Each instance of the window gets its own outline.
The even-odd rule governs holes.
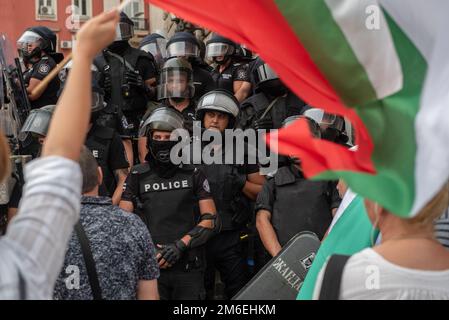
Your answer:
[[[36,20],[49,20],[56,21],[57,19],[57,1],[55,0],[36,0]]]
[[[78,16],[82,20],[86,20],[92,17],[92,0],[72,0],[72,4],[74,7],[73,14]]]
[[[134,0],[126,7],[125,8],[125,12],[135,24],[135,29],[138,30],[147,30],[147,21],[145,18],[144,0]]]

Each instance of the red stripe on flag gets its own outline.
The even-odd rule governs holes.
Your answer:
[[[329,112],[339,114],[348,118],[355,128],[356,138],[359,148],[356,153],[343,148],[339,148],[339,155],[353,161],[345,164],[348,170],[374,173],[375,169],[370,157],[373,151],[373,144],[365,125],[353,110],[345,106],[335,91],[314,63],[275,4],[272,0],[229,0],[225,1],[217,0],[145,0],[189,21],[212,30],[239,43],[244,44],[257,53],[277,72],[287,86],[296,94],[309,104],[316,107],[324,109]],[[297,131],[290,127],[282,130],[285,135],[293,138]],[[296,141],[290,141],[299,147],[303,147],[303,143]]]

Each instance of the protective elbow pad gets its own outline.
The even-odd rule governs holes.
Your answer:
[[[204,244],[214,235],[220,231],[221,227],[220,218],[219,220],[218,215],[208,214],[203,214],[200,219],[200,222],[206,220],[213,220],[213,228],[211,229],[197,225],[187,234],[192,237],[188,247],[193,248],[200,246]]]

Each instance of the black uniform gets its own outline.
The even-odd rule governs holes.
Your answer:
[[[234,95],[234,89],[233,87],[234,81],[243,81],[250,82],[248,71],[248,65],[239,63],[232,63],[220,73],[219,70],[220,66],[216,67],[211,74],[215,84],[216,89],[223,89]]]
[[[189,131],[191,135],[193,131],[193,122],[196,121],[195,112],[196,114],[196,107],[197,103],[193,100],[192,101],[191,99],[189,104],[181,113],[184,119],[184,125],[185,129]],[[161,107],[168,107],[177,110],[176,108],[171,105],[170,106],[169,100],[164,100],[161,105]]]
[[[195,89],[194,100],[198,100],[205,94],[215,89],[216,88],[215,83],[210,73],[200,66],[193,64],[192,63],[193,73],[193,78]]]
[[[103,172],[103,181],[99,191],[100,196],[112,196],[117,186],[117,182],[113,171],[121,169],[126,169],[130,166],[128,162],[123,144],[118,134],[113,129],[96,125],[94,125],[87,134],[86,145],[92,152]]]
[[[129,138],[133,135],[130,129],[129,130],[129,125],[125,116],[122,111],[118,106],[114,105],[108,104],[106,108],[100,111],[98,116],[96,122],[99,126],[110,128],[114,130],[123,138]]]
[[[282,246],[286,244],[293,236],[302,231],[310,231],[315,233],[321,239],[322,239],[332,220],[332,214],[331,210],[339,207],[341,200],[337,190],[333,181],[313,181],[305,179],[301,171],[292,165],[279,168],[274,177],[268,179],[264,185],[262,190],[259,194],[256,204],[256,212],[262,209],[269,211],[271,214],[271,221],[279,241]]]
[[[305,102],[289,91],[285,96],[275,97],[269,96],[262,92],[257,93],[242,102],[238,122],[238,127],[242,129],[247,129],[253,127],[255,121],[260,119],[272,102],[276,100],[269,111],[264,118],[271,118],[273,125],[272,129],[280,129],[284,120],[290,116],[303,114],[307,108]]]
[[[146,163],[134,167],[126,182],[121,200],[133,202],[136,208],[140,207],[139,212],[150,231],[154,243],[161,245],[172,243],[180,239],[195,227],[199,218],[198,201],[211,198],[209,183],[203,172],[190,166],[172,167],[169,174],[161,169],[155,164],[151,169],[150,164]],[[204,251],[204,245],[187,251],[175,265],[167,269],[162,269],[158,284],[161,299],[166,300],[205,299],[204,282],[204,270],[205,266]]]
[[[125,45],[116,47],[113,51],[107,50],[95,59],[95,64],[107,79],[109,76],[111,83],[111,88],[109,93],[106,97],[106,101],[113,106],[117,106],[121,109],[127,120],[128,124],[128,128],[132,137],[137,137],[141,119],[146,110],[148,99],[149,101],[149,93],[144,87],[138,88],[130,85],[126,80],[125,73],[137,73],[142,78],[143,82],[156,77],[157,73],[153,57],[144,51],[133,48],[127,44]]]
[[[57,65],[55,61],[52,57],[48,56],[44,56],[37,63],[33,64],[31,68],[24,73],[24,80],[27,87],[30,83],[31,77],[41,81],[54,69]],[[55,105],[58,100],[58,94],[60,87],[60,82],[59,77],[55,77],[49,84],[45,90],[42,94],[38,99],[34,101],[30,101],[32,109],[36,109],[44,106],[51,105]]]
[[[238,185],[237,181],[246,181],[246,176],[260,171],[258,165],[252,164],[235,165],[227,164],[204,164],[200,166],[207,175],[214,201],[222,222],[222,228],[220,233],[210,240],[207,244],[207,263],[208,267],[206,271],[206,288],[210,296],[214,288],[215,268],[220,272],[221,279],[225,285],[225,292],[228,299],[232,298],[246,283],[248,279],[248,273],[246,259],[240,238],[243,229],[249,221],[252,214],[252,209],[251,202],[241,191],[242,185]],[[224,159],[225,152],[222,153]]]

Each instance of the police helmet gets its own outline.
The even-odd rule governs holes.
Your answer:
[[[316,108],[307,109],[304,113],[305,116],[310,118],[316,121],[320,126],[322,131],[328,128],[332,128],[340,132],[342,132],[344,124],[344,120],[343,117],[335,115],[335,114],[326,113],[324,110]]]
[[[36,58],[34,57],[40,58],[43,50],[48,54],[55,53],[56,51],[56,36],[54,32],[48,28],[43,26],[38,26],[29,28],[24,32],[17,42],[17,47],[21,56],[26,59]],[[33,50],[30,53],[29,46],[34,46]]]
[[[196,58],[200,57],[200,46],[198,41],[196,37],[192,33],[186,32],[176,32],[167,43],[167,53],[169,58],[174,57],[184,57],[189,58],[191,57]]]
[[[31,111],[22,127],[19,138],[23,141],[29,133],[31,134],[45,137],[47,135],[50,122],[55,109],[57,105],[49,105],[39,109],[35,109]]]
[[[233,128],[239,113],[239,103],[236,98],[225,90],[214,90],[207,93],[201,97],[197,105],[196,114],[197,119],[203,121],[204,117],[206,111],[218,111],[229,115],[230,117],[228,128]]]
[[[193,98],[195,91],[193,80],[193,72],[191,64],[183,58],[172,58],[166,61],[161,71],[160,79],[158,87],[158,100],[161,100],[171,98]]]
[[[315,120],[306,116],[302,115],[294,115],[285,119],[282,124],[282,127],[285,128],[291,125],[295,122],[300,119],[306,119],[313,137],[317,138],[321,138],[321,133],[319,125]]]
[[[116,28],[116,36],[115,41],[127,41],[133,37],[134,35],[134,23],[124,12],[120,12],[120,20]]]
[[[235,54],[237,46],[236,43],[231,40],[217,34],[214,34],[211,39],[207,41],[206,48],[206,57],[211,59],[222,56],[227,57],[232,56]]]
[[[143,38],[139,46],[139,49],[151,54],[154,58],[157,65],[158,69],[162,68],[164,62],[167,58],[167,50],[166,52],[167,40],[163,36],[157,33],[153,33]]]
[[[154,110],[141,126],[139,132],[139,136],[143,137],[148,136],[149,133],[154,130],[157,130],[170,132],[175,130],[184,128],[184,121],[182,115],[177,111],[167,107],[161,107]]]

